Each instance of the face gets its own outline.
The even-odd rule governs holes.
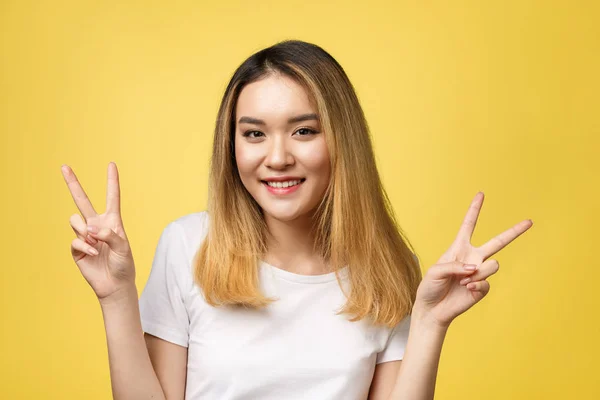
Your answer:
[[[243,184],[262,209],[266,218],[274,218],[281,221],[291,221],[301,217],[310,215],[321,200],[329,183],[330,175],[330,163],[329,154],[316,110],[304,88],[292,79],[281,75],[272,75],[261,80],[249,84],[242,89],[236,107],[235,153],[239,172]]]

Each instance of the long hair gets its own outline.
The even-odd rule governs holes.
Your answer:
[[[398,225],[388,197],[382,185],[376,166],[368,125],[354,89],[345,72],[335,59],[319,46],[296,40],[286,40],[257,52],[242,63],[234,73],[224,93],[217,116],[210,167],[208,208],[209,231],[196,255],[194,263],[194,278],[211,306],[236,305],[254,308],[264,307],[277,299],[264,297],[259,284],[258,260],[267,252],[266,239],[268,233],[262,210],[243,185],[237,167],[234,149],[236,106],[240,93],[246,85],[274,74],[283,74],[303,86],[316,106],[330,156],[331,174],[329,185],[313,216],[314,249],[331,266],[348,301],[338,313],[350,314],[352,322],[367,317],[377,324],[393,327],[411,312],[422,275],[411,245]],[[348,266],[349,293],[345,292],[338,270]]]

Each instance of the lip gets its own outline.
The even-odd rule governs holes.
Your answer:
[[[301,187],[305,180],[306,179],[299,179],[302,181],[298,184],[290,187],[284,188],[275,188],[270,186],[264,181],[261,182],[264,187],[272,194],[277,195],[285,195],[290,194],[295,192]],[[295,179],[290,179],[293,180]]]
[[[280,182],[296,180],[305,180],[305,178],[303,178],[295,176],[281,176],[279,177],[271,177],[261,180],[263,181],[276,182]]]

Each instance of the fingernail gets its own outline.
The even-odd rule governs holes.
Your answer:
[[[97,227],[95,226],[87,226],[87,231],[90,232],[94,233],[97,232]]]
[[[464,285],[470,282],[471,280],[471,278],[469,277],[467,278],[466,278],[460,281],[460,285]]]
[[[94,255],[98,255],[99,254],[97,250],[93,248],[90,248],[89,251],[91,253]]]
[[[468,270],[472,271],[476,270],[477,266],[472,264],[468,264],[464,265],[464,267],[467,271]]]

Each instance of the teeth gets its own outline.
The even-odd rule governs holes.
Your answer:
[[[277,182],[267,181],[267,184],[272,187],[277,188],[285,188],[299,184],[302,181],[298,180],[293,180],[295,181]]]

